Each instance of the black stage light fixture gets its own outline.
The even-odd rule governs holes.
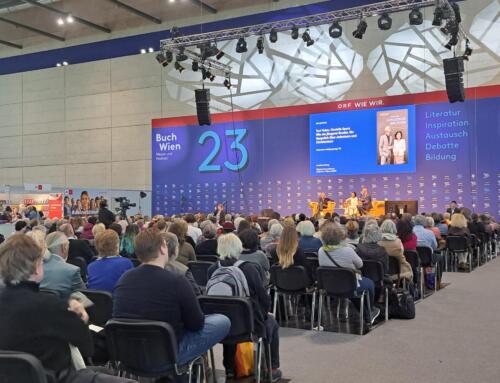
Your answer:
[[[336,21],[332,23],[332,24],[329,28],[329,34],[331,38],[340,38],[342,35],[342,27],[339,23],[339,22]]]
[[[239,53],[243,53],[247,52],[247,44],[246,40],[242,37],[238,40],[236,47],[236,52]]]
[[[353,36],[358,39],[362,39],[364,34],[366,33],[367,27],[367,23],[364,19],[360,19],[360,20],[356,29],[353,33]]]
[[[457,34],[453,34],[451,38],[447,44],[444,46],[449,50],[450,50],[455,46],[458,44],[458,36]]]
[[[451,35],[456,34],[458,34],[459,30],[459,27],[456,21],[449,19],[451,20],[448,20],[444,27],[440,28],[440,31],[446,35],[451,34]]]
[[[173,53],[171,51],[167,51],[165,55],[167,62],[167,63],[171,63],[173,60]]]
[[[309,28],[307,28],[302,35],[302,39],[306,44],[308,47],[314,44],[314,40],[311,38]]]
[[[297,38],[298,40],[299,34],[299,28],[297,26],[293,26],[291,31],[291,35],[292,39],[296,40]]]
[[[226,53],[221,50],[218,50],[218,51],[215,57],[216,57],[217,60],[220,60],[225,54]]]
[[[381,15],[378,20],[378,26],[380,30],[382,30],[386,31],[391,29],[392,25],[392,18],[386,13],[385,13]]]
[[[458,24],[460,24],[462,20],[461,18],[461,14],[459,5],[457,3],[453,2],[451,5],[453,10],[455,14],[455,19]]]
[[[176,61],[174,65],[175,69],[177,70],[181,73],[186,69]]]
[[[257,41],[257,45],[258,52],[259,54],[263,54],[264,48],[264,40],[262,36],[260,36]]]
[[[169,64],[168,63],[166,56],[162,53],[158,53],[156,56],[156,61],[157,59],[158,63],[165,67]]]
[[[203,66],[201,69],[202,77],[202,79],[205,80],[208,78],[208,72]]]
[[[467,61],[470,55],[471,56],[473,52],[473,50],[470,46],[470,42],[467,38],[466,43],[466,47],[464,53],[464,57]]]
[[[188,59],[187,55],[185,55],[184,50],[185,52],[185,47],[181,47],[179,48],[179,52],[176,56],[176,61],[180,62],[185,61]]]
[[[278,34],[276,30],[277,29],[272,28],[270,32],[270,34],[269,39],[271,43],[276,43],[278,40]]]
[[[229,79],[225,79],[223,85],[224,83],[224,86],[228,89],[232,88],[231,87],[231,84]]]
[[[423,15],[420,9],[416,8],[412,10],[409,15],[409,19],[410,25],[419,25],[423,24]]]
[[[199,70],[199,63],[197,61],[193,61],[192,64],[192,69],[195,73],[196,72]]]
[[[435,7],[434,16],[432,24],[434,26],[441,26],[444,16],[443,8],[439,6]]]
[[[216,77],[216,76],[209,72],[209,76],[208,77],[211,82],[213,82]]]

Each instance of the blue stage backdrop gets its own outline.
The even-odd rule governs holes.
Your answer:
[[[500,96],[500,87],[485,87],[468,90],[475,98],[460,104],[449,104],[442,92],[271,109],[213,115],[213,126],[198,127],[194,116],[154,120],[152,132],[152,214],[170,214],[184,212],[211,212],[217,202],[224,202],[229,212],[257,213],[264,208],[272,208],[284,214],[309,211],[307,202],[317,200],[318,192],[323,191],[340,204],[353,191],[358,192],[365,185],[376,200],[417,200],[420,212],[443,211],[453,199],[478,212],[488,211],[500,217],[500,162],[497,157],[500,140]],[[384,148],[400,146],[399,155],[383,159]],[[394,137],[398,131],[402,139],[395,144]]]

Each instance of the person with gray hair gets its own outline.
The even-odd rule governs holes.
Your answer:
[[[219,236],[218,241],[218,253],[220,257],[220,262],[215,264],[209,268],[208,273],[209,279],[216,270],[220,267],[236,266],[242,271],[245,277],[253,304],[255,333],[258,337],[265,336],[270,345],[271,353],[272,381],[279,381],[282,375],[280,370],[279,349],[279,326],[275,319],[272,315],[268,315],[271,303],[271,299],[263,283],[261,275],[258,269],[258,265],[251,262],[243,262],[237,263],[243,250],[243,246],[241,240],[233,233],[230,233]],[[236,345],[224,345],[223,360],[223,364],[226,370],[226,378],[234,377]]]
[[[399,261],[400,267],[400,275],[391,275],[391,280],[396,281],[400,277],[409,281],[412,281],[413,277],[413,272],[410,264],[406,260],[404,253],[404,248],[400,239],[398,238],[396,224],[392,220],[388,219],[381,224],[380,230],[383,237],[378,241],[378,245],[382,246],[390,257],[395,257]]]
[[[200,237],[202,241],[198,243],[195,249],[195,253],[198,255],[217,255],[217,241],[216,237],[217,233],[217,226],[210,221],[205,221],[202,225],[202,236]]]
[[[382,234],[379,227],[376,223],[368,223],[363,229],[362,242],[357,245],[356,251],[359,256],[364,260],[372,260],[377,261],[382,263],[384,269],[384,273],[388,274],[389,268],[389,262],[388,255],[384,248],[377,243],[382,239]]]
[[[54,232],[45,237],[45,242],[47,250],[43,259],[43,265],[44,275],[40,285],[41,288],[56,291],[62,299],[68,299],[73,292],[79,289],[84,289],[85,285],[81,277],[80,268],[76,266],[66,263],[68,257],[69,245],[69,241],[65,235],[61,232]]]
[[[322,243],[320,239],[313,236],[316,232],[314,225],[310,220],[305,220],[298,223],[296,229],[300,234],[299,244],[299,248],[306,252],[312,252],[317,253],[322,245]]]
[[[273,238],[270,233],[270,231],[271,227],[275,224],[280,224],[281,227],[281,225],[277,219],[270,219],[267,223],[267,231],[261,234],[260,243],[261,249],[265,250],[266,246],[272,242],[273,242]]]
[[[263,246],[262,239],[261,240],[261,247],[267,254],[271,254],[271,253],[276,247],[279,242],[281,235],[283,231],[283,227],[281,223],[277,222],[279,223],[275,223],[270,227],[267,241],[265,241],[265,246]]]
[[[374,304],[375,294],[375,287],[372,280],[361,275],[361,269],[363,265],[363,261],[353,249],[342,242],[345,238],[345,229],[339,224],[328,222],[323,225],[320,230],[323,244],[319,251],[318,256],[319,266],[326,267],[338,267],[351,269],[356,272],[358,283],[357,291],[360,293],[367,291],[370,299],[365,301],[365,309],[366,317],[364,318],[365,322],[372,324],[381,312]]]
[[[90,247],[89,243],[85,240],[81,240],[76,238],[73,227],[70,223],[65,223],[59,227],[59,231],[65,234],[69,241],[69,245],[68,258],[72,259],[76,257],[81,257],[89,264],[94,256],[95,255]]]
[[[426,217],[422,215],[416,215],[413,220],[414,224],[413,231],[417,238],[417,246],[428,247],[433,250],[437,250],[437,241],[435,235],[431,230],[425,229],[426,221]]]
[[[164,269],[173,273],[185,276],[191,285],[194,291],[196,296],[202,295],[202,290],[195,280],[193,275],[188,267],[180,262],[176,261],[179,253],[179,244],[176,234],[165,232],[160,234],[164,240],[167,246],[169,258],[167,263]]]

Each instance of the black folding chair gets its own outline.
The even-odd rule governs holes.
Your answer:
[[[197,376],[201,378],[201,371],[203,367],[202,356],[194,359],[182,367],[177,364],[178,345],[175,333],[171,325],[165,322],[114,318],[108,321],[105,326],[106,338],[110,360],[120,372],[126,372],[137,377],[153,378],[158,379],[172,374],[181,375],[187,374],[192,383],[193,366],[197,361],[198,372]]]
[[[467,239],[466,237],[462,236],[447,236],[446,243],[446,254],[451,256],[450,258],[452,271],[457,271],[457,258],[458,254],[465,254],[468,259],[469,267],[469,272],[473,271],[472,270],[472,256]],[[448,265],[448,258],[446,262]]]
[[[83,257],[71,257],[73,258],[68,258],[66,262],[73,265],[78,266],[80,269],[80,274],[82,279],[86,284],[87,280],[87,263]]]
[[[422,294],[424,291],[424,285],[426,289],[427,287],[424,282],[424,278],[425,274],[424,270],[428,267],[434,267],[435,265],[436,270],[434,274],[434,291],[437,291],[437,277],[439,265],[438,263],[434,263],[433,258],[433,251],[430,247],[424,246],[417,246],[417,251],[420,262],[421,270],[421,284]],[[426,297],[425,295],[422,295],[422,299]]]
[[[384,277],[384,267],[382,263],[378,261],[368,260],[363,260],[363,266],[361,270],[363,276],[368,278],[372,280],[376,288],[379,288],[384,296],[384,313],[386,322],[389,318],[388,305],[388,287],[385,282]]]
[[[188,267],[192,274],[197,284],[201,287],[206,287],[208,280],[208,272],[209,268],[215,264],[211,262],[201,261],[192,261],[188,263]]]
[[[398,258],[391,256],[389,256],[389,274],[392,280],[398,281],[397,282],[397,286],[401,286],[401,284],[403,288],[406,288],[406,280],[403,278],[401,278],[401,264]]]
[[[221,343],[228,345],[233,345],[244,342],[251,342],[257,346],[254,350],[254,359],[255,379],[257,383],[260,383],[262,372],[262,357],[263,349],[265,346],[267,356],[266,361],[269,381],[272,381],[271,354],[269,341],[255,333],[254,326],[254,320],[252,304],[249,298],[210,296],[200,296],[198,299],[204,315],[215,314],[222,314],[229,318],[231,322],[230,332]],[[215,372],[215,364],[213,350],[210,350],[211,361],[213,371]],[[212,380],[216,383],[216,378],[214,372]]]
[[[314,327],[314,321],[316,298],[316,288],[314,287],[314,283],[309,276],[307,270],[302,266],[292,266],[285,269],[277,265],[271,266],[271,283],[274,287],[274,296],[273,313],[276,317],[279,300],[279,296],[281,295],[285,304],[284,313],[285,311],[285,317],[288,323],[287,304],[287,298],[294,297],[297,299],[295,313],[295,318],[298,319],[298,310],[299,300],[301,296],[312,295],[311,326],[312,330]]]
[[[324,297],[329,296],[341,299],[347,299],[360,298],[360,335],[363,335],[364,331],[364,300],[367,299],[369,303],[368,291],[364,291],[360,294],[357,293],[357,279],[356,272],[352,269],[332,267],[320,267],[317,269],[319,296],[318,329],[320,332],[321,328],[322,312]]]
[[[306,263],[309,268],[311,271],[314,283],[315,282],[317,282],[317,269],[319,266],[319,262],[318,257],[307,257],[306,259]]]
[[[58,292],[54,290],[44,288],[40,288],[39,291],[40,293],[52,296],[59,298],[60,298],[60,296]]]
[[[219,261],[219,259],[217,255],[196,255],[196,260],[199,261],[215,263]]]
[[[423,278],[421,266],[419,257],[417,252],[413,250],[404,250],[404,254],[405,258],[410,265],[412,269],[413,275],[413,280],[415,285],[418,286],[419,292],[419,299],[423,299]]]
[[[87,289],[78,290],[83,294],[90,300],[95,304],[87,308],[87,311],[89,315],[89,322],[94,325],[104,327],[108,320],[112,319],[113,304],[113,300],[112,296],[109,292],[97,290]]]
[[[480,245],[480,241],[476,235],[474,234],[470,234],[469,236],[470,244],[471,256],[476,256],[477,258],[477,267],[481,266],[482,257]],[[483,262],[486,263],[486,262],[487,261]]]
[[[30,354],[18,352],[0,350],[0,381],[3,383],[48,383],[47,375],[40,361],[34,356]]]
[[[318,258],[318,253],[316,252],[304,252],[305,257],[313,257]]]

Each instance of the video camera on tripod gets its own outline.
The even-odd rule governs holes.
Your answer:
[[[122,219],[126,219],[127,216],[126,213],[131,207],[136,207],[136,203],[131,203],[129,199],[126,197],[119,197],[114,199],[116,200],[115,201],[119,203],[119,207],[114,209],[120,213]]]

